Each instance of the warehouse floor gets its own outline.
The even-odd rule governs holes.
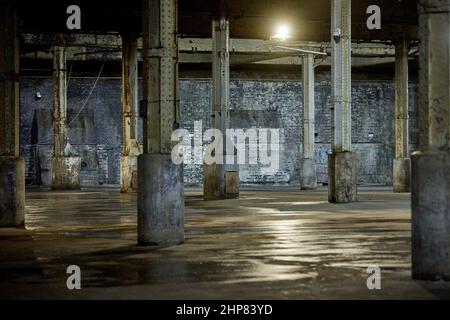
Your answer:
[[[116,188],[104,188],[84,189],[80,192],[52,192],[41,189],[29,189],[26,196],[27,210],[25,229],[0,229],[0,298],[102,298],[125,299],[129,298],[162,299],[228,299],[391,298],[450,298],[450,283],[412,281],[410,275],[410,194],[393,194],[390,188],[380,187],[360,188],[358,203],[336,205],[327,203],[327,189],[299,192],[289,188],[276,187],[272,190],[250,189],[241,193],[240,199],[208,202],[202,200],[200,191],[190,190],[186,191],[186,243],[172,247],[136,247],[136,194],[120,194]],[[81,269],[81,290],[68,290],[66,285],[68,265],[78,265]],[[381,290],[368,290],[366,283],[368,277],[367,268],[370,264],[381,267]]]

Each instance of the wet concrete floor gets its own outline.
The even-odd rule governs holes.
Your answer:
[[[360,189],[359,202],[348,204],[328,204],[326,189],[300,192],[285,188],[274,188],[270,190],[248,190],[241,193],[240,199],[219,201],[203,201],[199,191],[186,191],[186,243],[171,247],[136,247],[136,194],[121,194],[114,188],[83,189],[79,192],[59,192],[37,189],[29,189],[26,196],[27,211],[25,228],[0,229],[0,298],[51,298],[74,299],[80,298],[147,299],[381,299],[450,298],[450,283],[415,281],[411,280],[410,229],[410,194],[393,194],[391,188],[373,187]],[[81,269],[81,290],[68,290],[66,284],[68,265],[78,265]],[[367,290],[367,268],[370,264],[381,267],[381,290]]]

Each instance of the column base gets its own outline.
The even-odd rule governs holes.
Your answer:
[[[356,154],[353,152],[339,152],[329,155],[328,162],[328,172],[329,178],[328,197],[330,203],[345,203],[357,201],[357,163]]]
[[[410,158],[397,158],[399,159],[394,159],[393,164],[393,191],[396,193],[406,193],[410,192],[410,182],[411,162]]]
[[[170,154],[142,154],[138,156],[138,245],[172,245],[179,244],[184,242],[184,207],[183,180],[182,165],[176,165],[172,162]]]
[[[80,190],[80,181],[81,161],[81,157],[53,157],[52,162],[52,183],[51,190]]]
[[[138,165],[138,156],[122,156],[120,162],[120,166],[121,188],[121,192],[124,193],[131,191],[137,191],[138,186],[137,185],[137,177],[138,173],[137,169]]]
[[[239,198],[239,186],[240,188],[239,172],[237,171],[226,171],[225,174],[225,195],[226,199],[234,199]]]
[[[215,164],[211,165],[206,165],[205,163],[204,168],[203,196],[206,201],[213,200],[235,199],[239,197],[239,172],[234,168],[232,170],[224,165],[219,165]]]
[[[220,174],[219,172],[221,168],[215,164],[211,165],[204,164],[203,187],[203,200],[216,200],[225,199],[224,191],[222,191],[225,187],[221,187]]]
[[[25,167],[23,158],[17,157],[0,156],[0,227],[2,228],[22,226],[24,225],[25,201]]]
[[[301,175],[300,179],[301,189],[303,190],[307,190],[316,189],[317,187],[317,182],[316,169],[315,160],[310,158],[303,158],[301,161]]]
[[[450,203],[449,199],[450,189],[450,152],[446,151],[428,151],[424,152],[416,152],[411,157],[411,167],[412,171],[411,180],[412,214],[412,275],[413,279],[422,280],[450,280]]]

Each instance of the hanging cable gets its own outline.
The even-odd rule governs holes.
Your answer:
[[[74,63],[72,60],[71,64],[68,77],[66,84],[66,92],[67,90],[68,89],[71,77],[72,70],[73,64]]]
[[[78,112],[72,120],[71,120],[67,126],[68,127],[70,127],[71,123],[79,116],[81,112],[87,104],[88,101],[96,87],[98,81],[101,75],[104,66],[104,62],[101,67],[97,77],[89,94],[82,106]]]

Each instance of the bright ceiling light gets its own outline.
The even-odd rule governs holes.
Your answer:
[[[277,27],[275,35],[271,38],[273,39],[276,40],[284,41],[288,39],[289,35],[289,28],[287,25],[283,24]]]

